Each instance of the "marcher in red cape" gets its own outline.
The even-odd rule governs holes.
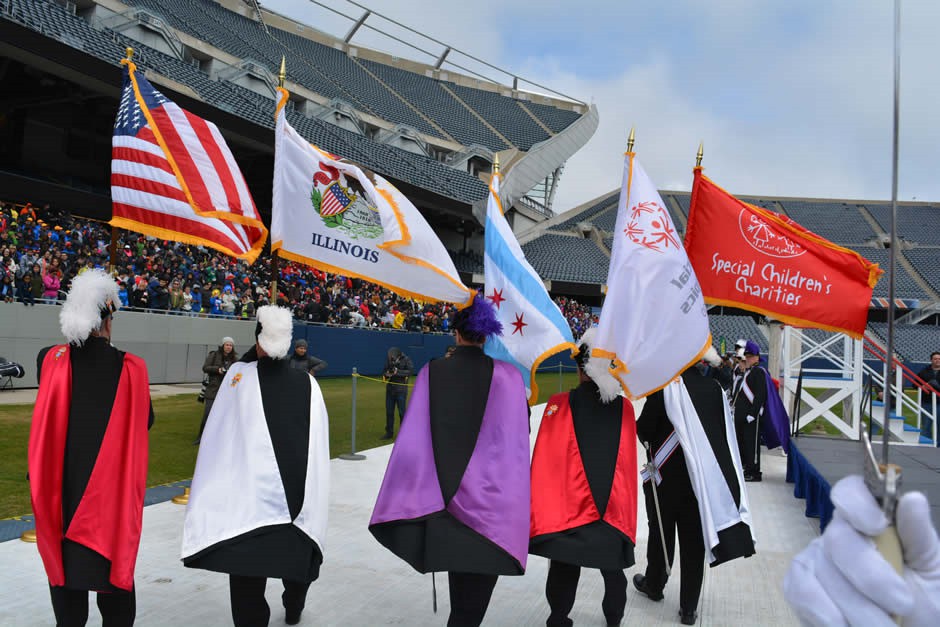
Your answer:
[[[546,595],[551,611],[546,624],[550,627],[568,627],[574,624],[568,616],[574,604],[581,567],[600,569],[606,587],[602,607],[608,625],[619,625],[625,609],[627,581],[623,570],[633,565],[637,518],[637,493],[636,424],[632,403],[620,395],[620,385],[607,371],[605,362],[589,359],[594,333],[593,327],[582,336],[576,358],[580,383],[574,390],[552,396],[546,405],[534,451],[531,472],[532,509],[529,552],[551,559],[546,586]]]
[[[116,282],[101,270],[89,270],[75,277],[60,315],[61,329],[68,343],[43,349],[36,358],[39,384],[29,443],[29,480],[39,551],[49,581],[52,603],[58,626],[84,625],[88,617],[88,591],[98,591],[97,603],[105,625],[133,625],[135,618],[134,570],[140,540],[148,454],[148,430],[153,422],[146,365],[142,359],[111,346],[112,317],[120,302]]]

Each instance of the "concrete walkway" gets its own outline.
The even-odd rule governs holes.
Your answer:
[[[15,388],[0,391],[0,405],[34,404],[36,400],[37,388]],[[150,386],[150,390],[151,398],[159,398],[183,394],[196,394],[200,391],[201,384],[198,383],[194,384],[178,384],[174,385],[156,384]]]
[[[391,450],[391,445],[366,451],[366,461],[333,460],[329,529],[321,578],[311,587],[301,626],[445,625],[449,607],[446,576],[437,576],[439,612],[431,612],[431,576],[418,574],[374,541],[366,528]],[[792,497],[792,486],[784,483],[786,460],[777,452],[763,452],[764,482],[747,484],[754,514],[759,554],[706,571],[699,624],[706,626],[798,625],[782,596],[782,579],[792,557],[817,535],[815,521],[803,517],[803,502]],[[179,560],[184,507],[165,502],[145,508],[143,537],[136,572],[138,625],[205,626],[231,624],[226,575],[183,568]],[[14,541],[0,543],[0,626],[50,625],[53,619],[46,580],[35,545]],[[484,625],[511,627],[544,625],[549,611],[543,594],[548,560],[530,555],[526,574],[521,577],[504,577],[498,582]],[[678,625],[678,562],[662,603],[652,602],[630,587],[623,625]],[[598,571],[583,571],[572,617],[576,625],[605,625],[600,606],[604,586]],[[626,572],[629,579],[644,568],[648,531],[642,501],[638,515],[637,565]],[[272,611],[271,625],[284,625],[280,582],[270,582],[267,595]],[[102,624],[92,601],[90,625]]]

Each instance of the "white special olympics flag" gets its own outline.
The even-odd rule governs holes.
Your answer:
[[[382,285],[399,294],[428,302],[441,301],[462,304],[471,302],[473,294],[460,280],[453,262],[443,245],[418,210],[401,192],[382,177],[311,145],[287,123],[284,105],[288,97],[287,91],[279,88],[280,98],[276,115],[276,134],[271,233],[272,250],[279,250],[279,256],[343,275],[357,277]]]
[[[641,398],[660,389],[698,360],[711,343],[707,312],[700,286],[663,200],[631,151],[626,156],[623,182],[614,234],[606,297],[601,314],[592,356],[611,359],[610,373],[617,378],[629,398]]]
[[[484,295],[492,303],[503,326],[502,335],[488,338],[483,351],[495,359],[507,362],[516,367],[522,374],[530,404],[534,404],[539,396],[535,378],[535,371],[545,359],[565,349],[576,350],[570,328],[561,312],[548,294],[541,279],[524,257],[524,253],[504,216],[498,194],[500,174],[495,173],[491,180],[485,228],[485,243],[484,266],[485,282]]]

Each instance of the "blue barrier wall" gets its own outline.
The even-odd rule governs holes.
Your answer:
[[[413,361],[416,371],[432,359],[443,356],[448,346],[455,344],[453,335],[426,334],[407,332],[396,332],[358,328],[330,327],[310,325],[294,325],[294,340],[306,339],[308,343],[308,354],[326,360],[329,366],[317,376],[348,376],[355,366],[362,375],[377,375],[382,373],[388,350],[393,347],[399,348]],[[557,368],[560,361],[568,371],[575,366],[567,351],[548,358],[542,365],[541,370]]]

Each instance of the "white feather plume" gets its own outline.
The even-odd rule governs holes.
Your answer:
[[[116,309],[121,306],[118,287],[114,279],[100,269],[92,269],[83,272],[72,279],[70,289],[59,316],[61,331],[69,343],[81,345],[92,332],[100,328],[102,322],[101,311],[107,307],[110,301]]]
[[[721,362],[721,358],[718,353],[714,346],[710,346],[708,350],[705,353],[702,358],[705,362],[714,367],[720,366]]]
[[[257,313],[257,319],[261,326],[261,332],[258,337],[258,343],[268,356],[277,359],[281,359],[287,356],[291,346],[293,325],[291,312],[287,308],[269,305],[258,308]]]
[[[622,393],[622,387],[615,377],[609,372],[609,361],[601,358],[590,358],[590,352],[594,348],[595,334],[595,328],[591,327],[585,332],[577,343],[578,347],[587,346],[584,350],[584,371],[591,380],[598,386],[601,400],[604,404],[609,403]]]

